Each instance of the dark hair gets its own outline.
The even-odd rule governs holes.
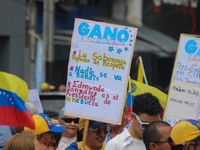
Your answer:
[[[142,113],[147,113],[145,114],[151,115],[151,116],[160,114],[162,112],[162,108],[160,103],[157,97],[154,96],[150,93],[145,93],[135,96],[132,110],[134,113],[138,115]]]
[[[170,124],[164,121],[155,121],[151,123],[145,128],[145,129],[143,133],[143,141],[147,150],[149,150],[149,147],[150,143],[157,141],[161,141],[160,140],[162,136],[160,132],[159,132],[157,128],[160,127],[166,126],[170,126]]]

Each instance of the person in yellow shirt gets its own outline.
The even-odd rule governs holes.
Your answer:
[[[90,120],[89,123],[88,131],[86,141],[84,150],[104,150],[105,146],[104,142],[107,132],[107,124],[102,122],[94,121]],[[75,142],[73,143],[64,150],[79,150],[83,149],[83,142],[81,141],[79,142]],[[81,119],[79,123],[79,128],[84,134],[84,130],[85,120]]]

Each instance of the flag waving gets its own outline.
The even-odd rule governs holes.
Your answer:
[[[28,87],[25,81],[14,75],[3,72],[0,72],[0,125],[19,126],[23,127],[25,126],[34,129],[35,125],[33,120],[31,116],[27,110],[25,106],[25,102],[27,101],[28,97]]]
[[[152,94],[158,98],[162,107],[165,108],[167,97],[167,95],[163,92],[156,88],[152,86],[147,85],[140,82],[136,81],[132,79],[129,79],[129,92],[131,93],[132,97],[136,96],[137,95],[147,92],[151,93]],[[134,99],[134,98],[131,98],[133,99]],[[134,101],[133,102],[134,104]]]
[[[137,80],[137,81],[142,83],[145,82],[145,84],[149,84],[148,83],[145,72],[143,63],[142,58],[143,57],[139,56],[136,63],[138,65]],[[134,96],[133,92],[131,92],[133,88],[132,83],[130,78],[129,77],[128,87],[128,91],[127,104],[129,111],[132,112],[132,107],[134,102],[134,98],[135,94]]]

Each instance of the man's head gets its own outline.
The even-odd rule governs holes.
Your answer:
[[[188,149],[193,150],[200,150],[200,123],[197,121],[192,119],[188,119],[186,120],[182,120],[176,123],[173,128],[170,134],[171,139],[172,139],[175,146],[172,147],[172,150],[184,150]]]
[[[140,95],[135,96],[134,100],[133,107],[131,115],[133,119],[133,123],[132,124],[130,129],[129,127],[129,131],[135,138],[142,139],[142,134],[145,127],[149,125],[151,122],[160,120],[160,114],[162,110],[161,103],[160,105],[158,98],[149,93],[145,93]]]
[[[27,130],[36,134],[37,136],[38,141],[42,144],[46,145],[47,147],[52,146],[53,146],[58,143],[56,143],[55,133],[62,133],[65,129],[66,127],[61,125],[57,125],[53,123],[51,119],[45,114],[40,114],[36,115],[33,115],[32,117],[35,123],[35,130],[33,130],[29,128],[25,128],[25,130]]]
[[[171,149],[169,141],[170,133],[172,129],[172,127],[167,122],[161,121],[157,121],[150,123],[145,129],[143,133],[143,140],[147,150],[169,150]]]
[[[64,108],[62,108],[59,113],[59,120],[58,120],[61,125],[66,126],[66,130],[63,132],[63,136],[66,137],[70,138],[75,137],[77,136],[77,132],[79,127],[79,118],[75,117],[67,116],[64,114]]]

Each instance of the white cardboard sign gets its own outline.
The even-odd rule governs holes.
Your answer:
[[[100,121],[117,124],[121,124],[121,117],[126,96],[129,72],[133,54],[137,32],[137,28],[99,22],[81,19],[75,19],[75,23],[74,28],[72,39],[70,54],[70,60],[68,66],[68,72],[66,96],[65,111],[66,115],[76,116],[87,119]]]
[[[176,58],[174,65],[171,81],[168,97],[167,103],[164,116],[164,121],[165,121],[169,122],[172,126],[178,121],[182,119],[195,119],[199,120],[200,118],[200,63],[200,37],[192,35],[182,34],[181,34],[179,42],[179,46],[177,51]]]

